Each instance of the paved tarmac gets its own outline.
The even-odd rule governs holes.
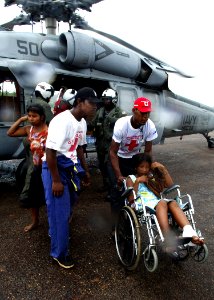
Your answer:
[[[202,265],[190,259],[174,264],[169,257],[160,254],[158,269],[153,273],[149,273],[141,261],[137,270],[133,272],[125,271],[118,261],[114,243],[110,237],[110,226],[109,221],[110,215],[109,204],[103,200],[105,195],[97,192],[97,188],[101,185],[101,179],[96,169],[92,169],[93,177],[93,185],[82,193],[74,214],[72,225],[71,248],[76,264],[74,268],[69,270],[62,269],[57,265],[53,264],[49,256],[49,245],[48,228],[45,207],[42,208],[39,228],[29,233],[24,233],[23,229],[30,219],[30,212],[20,207],[17,198],[17,191],[14,181],[0,182],[0,300],[12,299],[19,300],[44,300],[48,299],[55,300],[105,299],[126,300],[132,299],[173,300],[191,299],[198,300],[206,300],[213,299],[214,289],[214,234],[214,219],[213,215],[214,207],[214,149],[209,149],[205,139],[200,135],[186,137],[181,141],[177,138],[171,138],[166,140],[164,145],[156,145],[153,152],[156,160],[166,164],[176,183],[181,184],[181,192],[191,194],[194,203],[197,226],[203,232],[209,251],[209,257]]]

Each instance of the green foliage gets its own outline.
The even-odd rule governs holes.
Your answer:
[[[11,92],[7,91],[0,91],[1,95],[1,96],[14,97],[16,96],[16,92],[14,91]]]

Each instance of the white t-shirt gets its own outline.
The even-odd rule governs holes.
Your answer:
[[[55,116],[51,121],[49,125],[47,138],[46,143],[46,147],[57,151],[57,155],[62,154],[69,158],[75,163],[77,163],[77,155],[76,150],[79,144],[81,146],[87,144],[86,139],[86,133],[87,127],[85,119],[82,118],[81,121],[77,121],[75,117],[71,113],[69,110],[67,110]],[[42,159],[45,160],[45,157]]]
[[[149,118],[146,124],[137,129],[133,128],[131,124],[131,117],[133,116],[125,116],[117,120],[115,124],[113,133],[113,137],[112,137],[115,142],[120,144],[120,146],[118,152],[118,156],[124,158],[131,158],[132,156],[138,154],[142,146],[146,141],[150,141],[154,140],[158,136],[155,125]]]

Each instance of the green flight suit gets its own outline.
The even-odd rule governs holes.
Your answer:
[[[126,115],[126,113],[122,111],[119,107],[115,107],[109,112],[106,111],[104,107],[101,107],[96,113],[96,114],[94,118],[90,124],[89,122],[89,128],[93,128],[93,135],[95,136],[96,140],[96,146],[97,156],[99,164],[99,167],[101,171],[103,177],[103,181],[104,185],[109,183],[108,178],[106,166],[108,159],[109,150],[112,139],[113,131],[116,120]]]

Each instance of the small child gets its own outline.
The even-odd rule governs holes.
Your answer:
[[[150,156],[142,153],[138,153],[140,154],[136,155],[135,162],[136,176],[132,175],[127,177],[126,182],[127,187],[133,187],[136,195],[141,197],[144,202],[146,206],[156,210],[156,214],[160,227],[165,238],[169,238],[170,234],[170,226],[168,220],[168,213],[170,213],[178,225],[183,231],[183,237],[187,237],[192,238],[190,245],[194,244],[201,245],[204,243],[204,240],[199,238],[187,219],[186,216],[175,200],[167,200],[161,199],[160,194],[164,188],[169,187],[173,184],[173,180],[165,167],[161,164],[157,162],[152,163],[152,160]],[[132,207],[134,202],[134,196],[132,193],[128,198],[128,199]]]
[[[39,224],[39,207],[45,204],[44,192],[42,180],[41,176],[42,166],[42,158],[44,154],[47,135],[48,133],[48,128],[46,122],[46,117],[45,112],[42,106],[38,104],[31,104],[27,109],[28,114],[20,118],[11,126],[7,132],[8,136],[15,137],[27,137],[30,144],[30,149],[32,153],[33,164],[34,166],[33,171],[31,175],[30,184],[28,195],[28,208],[31,208],[32,220],[32,224],[25,226],[24,231],[27,232],[37,228]],[[21,124],[26,121],[30,123],[29,125],[21,126]]]

